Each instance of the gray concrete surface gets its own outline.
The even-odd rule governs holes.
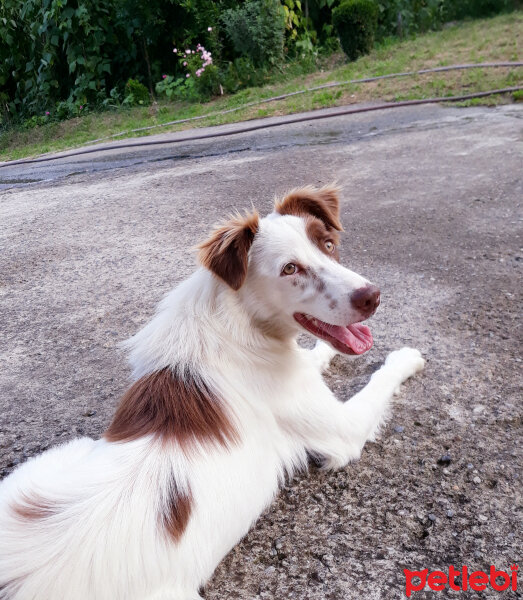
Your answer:
[[[404,597],[404,569],[448,569],[449,564],[487,571],[490,564],[507,571],[510,564],[521,561],[521,309],[522,212],[522,107],[468,108],[425,107],[359,115],[212,141],[109,156],[92,157],[81,164],[38,166],[38,178],[54,180],[0,192],[0,476],[5,476],[24,458],[79,435],[99,436],[108,422],[130,375],[117,345],[149,318],[157,302],[171,286],[192,271],[195,259],[191,247],[202,238],[212,224],[232,209],[256,205],[262,212],[270,209],[273,195],[303,183],[322,184],[336,179],[344,187],[342,215],[346,231],[341,260],[380,285],[383,305],[371,322],[376,347],[361,359],[336,358],[327,379],[341,398],[347,398],[364,383],[390,350],[406,344],[420,348],[429,361],[425,372],[405,385],[379,442],[366,446],[362,459],[345,469],[329,474],[315,469],[293,478],[249,534],[226,558],[205,590],[207,600],[253,599],[394,599]],[[413,598],[478,598],[473,592],[418,593]],[[522,597],[522,593],[483,592],[482,598]],[[30,178],[26,168],[9,174],[20,179]],[[92,158],[106,169],[95,173]]]

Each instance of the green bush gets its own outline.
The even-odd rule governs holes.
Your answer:
[[[2,16],[0,20],[0,86],[6,91],[9,98],[8,111],[11,115],[33,115],[53,111],[56,101],[65,99],[83,104],[95,98],[100,90],[104,90],[111,73],[111,59],[110,48],[118,42],[109,9],[104,4],[80,0],[68,2],[63,0],[29,0],[22,2],[15,0],[1,0]]]
[[[229,93],[234,93],[240,90],[248,87],[261,86],[264,82],[268,72],[262,68],[255,68],[250,59],[241,57],[228,63],[221,73],[224,90]]]
[[[208,100],[221,92],[221,78],[219,69],[213,62],[212,54],[198,42],[196,49],[186,48],[190,44],[185,44],[180,48],[174,48],[173,53],[177,56],[178,66],[178,72],[183,75],[177,77],[164,74],[161,81],[156,84],[156,92],[160,95],[164,95],[168,98],[191,101],[203,101]]]
[[[463,19],[469,17],[475,18],[488,16],[515,9],[519,0],[378,0],[379,13],[377,38],[382,39],[389,36],[405,37],[414,34],[432,29],[438,29],[446,22]]]
[[[221,19],[228,37],[231,41],[235,50],[238,55],[249,58],[256,67],[261,67],[269,65],[273,66],[283,59],[283,55],[285,24],[285,13],[279,0],[247,0],[244,4],[236,8],[223,11]]]
[[[191,97],[194,87],[193,80],[191,80],[191,86],[187,85],[184,77],[176,77],[169,75],[164,75],[163,79],[160,82],[156,83],[155,90],[159,96],[164,96],[169,100],[190,100],[195,98]]]
[[[0,0],[0,126],[5,126],[11,122],[22,122],[29,117],[49,112],[53,118],[66,118],[80,113],[80,106],[103,107],[116,102],[110,91],[118,88],[120,94],[124,93],[124,85],[130,78],[142,81],[149,87],[172,67],[172,39],[197,39],[205,42],[212,37],[207,27],[214,25],[211,19],[217,19],[219,9],[213,0],[107,0],[100,2],[88,0]]]
[[[156,89],[167,97],[195,101],[205,100],[225,90],[232,91],[263,83],[271,68],[281,68],[285,57],[298,57],[313,64],[319,52],[335,50],[338,42],[334,36],[333,22],[347,53],[353,58],[371,47],[375,21],[373,3],[369,0],[223,0],[83,0],[0,0],[0,129],[13,124],[32,126],[39,122],[35,117],[45,117],[46,122],[78,116],[97,109],[112,108],[125,104],[149,104],[150,98],[143,84],[149,89],[167,73]],[[513,9],[521,5],[521,0],[374,0],[379,9],[378,38],[407,35],[439,27],[445,22],[470,17],[481,17]],[[212,52],[213,63],[203,72],[196,56],[185,57],[186,67],[173,53],[173,40],[179,48],[187,49],[201,44]],[[129,80],[141,82],[126,88]]]
[[[378,32],[377,38],[383,38],[389,36],[394,36],[403,37],[426,30],[439,28],[445,20],[444,14],[445,12],[444,2],[452,3],[453,0],[383,0],[378,2],[379,11]]]
[[[377,4],[372,0],[347,0],[333,10],[332,15],[333,23],[338,33],[341,45],[350,60],[354,60],[359,56],[363,54],[367,54],[373,47],[377,26],[379,9]]]
[[[476,18],[490,16],[501,12],[513,10],[518,6],[518,0],[442,0],[443,10],[445,20],[462,19],[466,17],[471,17]]]
[[[129,79],[125,86],[125,93],[124,104],[131,106],[136,106],[140,105],[145,106],[149,105],[151,101],[150,95],[148,89],[140,82],[134,79]]]
[[[207,100],[219,94],[220,94],[220,77],[219,70],[215,65],[211,64],[205,68],[200,77],[196,77],[196,89],[201,100]]]

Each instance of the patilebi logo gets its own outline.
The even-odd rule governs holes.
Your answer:
[[[409,599],[413,592],[422,591],[427,586],[434,591],[442,591],[448,588],[457,591],[485,591],[487,587],[500,592],[510,589],[515,592],[518,588],[518,565],[510,565],[510,572],[501,571],[491,566],[488,574],[483,571],[474,571],[470,573],[467,566],[462,566],[460,571],[451,565],[447,573],[440,571],[429,572],[428,568],[420,571],[411,571],[404,569],[406,580],[405,587],[406,595]],[[461,575],[461,581],[457,584],[455,579]]]

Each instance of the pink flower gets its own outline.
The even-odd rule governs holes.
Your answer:
[[[49,116],[50,114],[49,110],[48,112],[47,110],[45,113],[46,116]]]
[[[185,52],[186,56],[187,55],[191,54],[191,50],[190,49],[186,49]]]
[[[184,61],[183,64],[183,66],[187,66],[188,62],[187,64],[187,61]]]
[[[167,76],[165,73],[163,76],[162,74],[162,79],[166,79],[167,77]]]
[[[212,27],[208,27],[208,31],[211,32],[212,31]]]
[[[186,78],[189,78],[190,76],[190,75],[188,72],[186,75]]]
[[[83,108],[83,107],[81,104],[79,107],[79,110],[82,110]]]
[[[174,48],[173,51],[173,53],[177,53],[178,52],[177,48]]]

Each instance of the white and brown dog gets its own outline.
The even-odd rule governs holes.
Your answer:
[[[320,459],[327,468],[340,468],[359,457],[366,440],[372,439],[384,417],[391,398],[400,383],[424,367],[419,351],[407,348],[391,353],[364,389],[344,404],[336,399],[320,375],[336,352],[359,355],[372,347],[371,331],[360,323],[374,313],[379,303],[379,290],[362,277],[338,264],[339,205],[336,187],[304,188],[293,191],[275,205],[274,212],[261,220],[256,213],[235,217],[218,227],[200,247],[201,268],[164,298],[151,322],[127,342],[136,381],[125,394],[107,431],[100,440],[78,439],[55,448],[23,464],[0,485],[0,599],[5,600],[193,600],[227,552],[241,539],[274,497],[286,476],[307,465],[308,454]],[[321,340],[312,351],[303,349],[296,344],[296,335],[306,330]]]

